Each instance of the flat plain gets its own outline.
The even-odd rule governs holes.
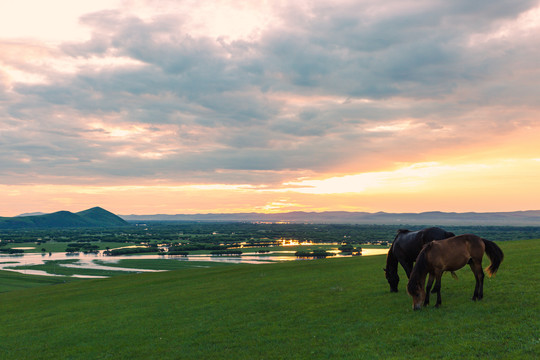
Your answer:
[[[382,269],[385,263],[384,255],[378,256],[315,260],[253,265],[246,264],[204,268],[190,268],[167,272],[123,275],[110,278],[62,283],[0,293],[0,304],[3,314],[0,320],[0,358],[5,359],[329,359],[398,359],[405,358],[464,359],[474,358],[507,359],[537,358],[540,352],[538,285],[540,281],[540,240],[498,242],[506,255],[497,276],[485,280],[484,300],[475,303],[470,300],[474,287],[473,273],[467,268],[458,271],[459,281],[446,274],[442,284],[442,307],[413,311],[410,298],[405,291],[404,273],[400,270],[401,281],[398,293],[390,293]],[[483,265],[490,264],[486,257]]]

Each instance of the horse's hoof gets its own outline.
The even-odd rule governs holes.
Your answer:
[[[440,308],[441,304],[437,304],[436,303],[435,308]]]

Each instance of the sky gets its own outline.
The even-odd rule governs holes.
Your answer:
[[[92,0],[22,0],[0,2],[0,216],[13,216],[27,212],[79,211],[98,205],[117,214],[170,214],[313,211],[420,212],[425,211],[486,212],[540,209],[540,1],[398,0],[245,1],[241,0]]]

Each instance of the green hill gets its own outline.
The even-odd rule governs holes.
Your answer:
[[[290,262],[264,265],[240,265],[121,276],[105,279],[80,281],[1,293],[2,315],[0,319],[0,354],[2,359],[363,359],[435,358],[440,359],[514,359],[537,358],[540,351],[538,287],[540,280],[540,264],[534,255],[540,252],[540,240],[499,242],[506,256],[496,277],[485,279],[484,300],[475,303],[470,300],[474,287],[474,279],[469,268],[458,271],[459,281],[444,275],[442,286],[443,306],[439,309],[430,307],[414,313],[402,280],[399,293],[390,293],[382,269],[386,257],[380,256]]]
[[[86,227],[112,227],[129,225],[127,222],[116,215],[106,210],[99,207],[95,207],[90,209],[75,213],[67,211],[60,211],[49,214],[29,216],[7,217],[0,217],[0,229],[44,228]]]

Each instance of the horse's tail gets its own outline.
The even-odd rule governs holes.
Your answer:
[[[421,281],[422,274],[426,271],[427,267],[427,260],[426,251],[431,247],[432,243],[427,243],[421,251],[418,256],[415,264],[410,275],[409,281],[407,287],[408,293],[412,295],[417,293],[417,288],[418,288],[417,284]]]
[[[485,247],[485,251],[489,258],[491,263],[485,270],[489,276],[495,275],[500,265],[504,258],[504,254],[498,245],[492,241],[484,239],[482,239],[484,243]]]

